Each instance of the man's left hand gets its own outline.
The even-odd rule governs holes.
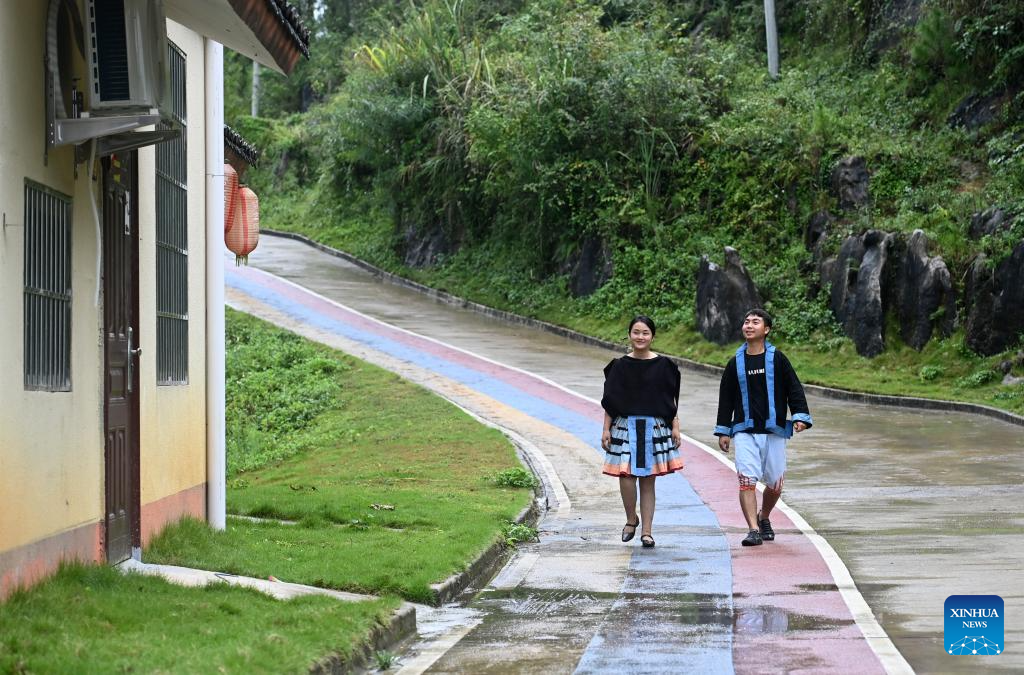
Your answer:
[[[801,421],[798,421],[794,423],[794,430],[798,433],[808,429],[807,424]]]

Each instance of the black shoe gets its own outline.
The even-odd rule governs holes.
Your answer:
[[[646,534],[641,536],[642,547],[647,548],[653,548],[656,544],[654,539],[650,534]]]
[[[745,538],[741,542],[742,546],[757,546],[762,545],[763,541],[760,532],[757,530],[750,530]]]
[[[640,524],[638,520],[636,523],[628,523],[623,527],[621,538],[622,542],[628,542],[634,538],[637,528]],[[627,532],[627,528],[631,528],[633,529]]]
[[[769,519],[765,518],[766,519],[759,519],[758,522],[760,530],[760,534],[763,541],[774,541],[775,537],[775,534]]]

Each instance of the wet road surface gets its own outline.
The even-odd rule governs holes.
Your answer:
[[[543,544],[523,551],[509,569],[520,569],[523,578],[510,580],[505,572],[474,602],[481,622],[432,664],[435,671],[529,670],[532,657],[539,671],[637,669],[642,651],[660,660],[685,651],[677,634],[682,624],[701,632],[682,641],[686,645],[698,644],[710,670],[725,672],[734,666],[723,654],[741,654],[729,642],[756,644],[768,635],[771,648],[749,663],[737,656],[734,669],[746,673],[770,665],[773,652],[799,651],[799,641],[792,651],[780,647],[782,634],[820,644],[850,631],[850,619],[788,605],[777,592],[764,606],[742,600],[747,594],[710,577],[698,584],[702,571],[685,565],[705,565],[720,574],[730,565],[707,562],[731,554],[734,579],[759,579],[770,588],[771,560],[733,555],[743,529],[735,503],[735,486],[709,497],[713,467],[688,456],[687,481],[659,480],[658,551],[674,550],[655,560],[633,562],[642,552],[617,543],[621,517],[613,480],[585,473],[587,441],[596,446],[597,422],[588,432],[577,419],[578,438],[564,440],[562,451],[581,458],[577,465],[562,459],[557,468],[565,485],[588,486],[564,523],[556,515],[545,518]],[[897,410],[810,397],[816,428],[792,441],[785,499],[839,552],[875,616],[913,667],[921,672],[973,672],[979,665],[971,659],[947,657],[942,648],[942,606],[946,595],[995,593],[1006,600],[1008,653],[984,661],[987,670],[1021,670],[1024,660],[1012,647],[1021,640],[1022,580],[1017,543],[1024,528],[1017,495],[1024,480],[1021,428],[971,415]],[[379,281],[355,267],[296,242],[267,237],[252,260],[253,264],[383,321],[542,376],[590,399],[600,397],[601,369],[613,353],[439,303],[412,291]],[[715,410],[717,379],[684,371],[681,410],[683,432],[708,443]],[[677,638],[668,643],[630,623],[645,615],[670,617]],[[530,556],[561,557],[561,564],[530,567]],[[640,668],[652,672],[673,670],[663,659]],[[507,648],[509,625],[521,633],[514,649]],[[603,570],[583,573],[592,563],[595,545]],[[550,445],[555,433],[547,428],[535,440]],[[656,601],[643,588],[643,579],[659,588]],[[574,583],[548,577],[564,569]],[[628,647],[641,638],[648,650]],[[751,597],[761,597],[766,589],[751,588]],[[718,499],[720,510],[706,508]],[[541,633],[529,640],[530,628]],[[751,563],[763,568],[743,571]],[[553,654],[563,654],[556,667]]]

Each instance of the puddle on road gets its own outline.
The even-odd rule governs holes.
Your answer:
[[[853,619],[840,620],[812,615],[790,612],[778,607],[766,606],[759,607],[739,608],[734,611],[734,627],[737,634],[763,633],[782,634],[792,632],[796,632],[832,630],[843,627],[854,625]]]
[[[480,593],[471,605],[482,612],[484,624],[492,620],[495,614],[545,617],[610,611],[613,604],[618,603],[617,613],[624,611],[638,615],[648,612],[664,617],[669,614],[668,621],[676,625],[701,626],[731,626],[739,633],[767,633],[780,634],[789,632],[828,630],[853,625],[854,621],[793,612],[774,606],[732,607],[728,596],[708,594],[676,594],[620,593],[524,588],[489,590]],[[835,584],[805,584],[800,587],[810,591],[836,591]]]

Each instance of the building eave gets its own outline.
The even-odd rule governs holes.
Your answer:
[[[259,150],[236,131],[228,125],[224,125],[224,131],[225,151],[232,153],[240,160],[249,166],[258,166],[260,154]],[[237,172],[242,173],[237,166],[235,167]],[[236,162],[231,162],[233,166]]]
[[[285,75],[293,71],[300,58],[309,56],[309,32],[302,23],[297,10],[284,0],[163,0],[167,17],[259,63]]]

